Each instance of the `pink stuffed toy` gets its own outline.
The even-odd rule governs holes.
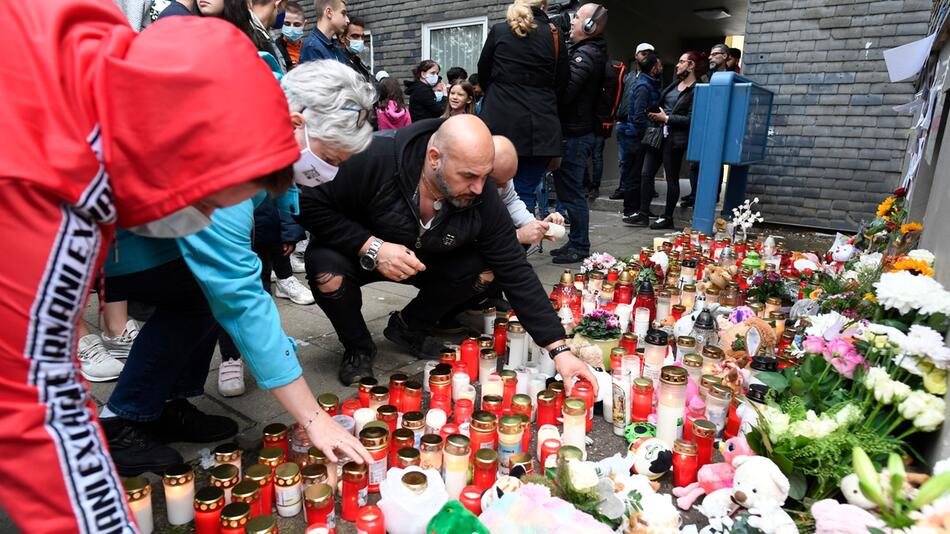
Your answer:
[[[673,487],[673,493],[677,498],[677,506],[683,510],[689,509],[697,499],[718,489],[732,487],[735,470],[733,463],[734,457],[755,455],[754,451],[750,448],[744,436],[737,436],[722,443],[720,450],[725,462],[708,464],[700,468],[698,472],[698,481],[683,487]]]

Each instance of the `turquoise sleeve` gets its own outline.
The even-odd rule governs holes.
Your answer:
[[[283,332],[278,311],[271,296],[264,291],[261,280],[261,263],[251,246],[251,236],[254,223],[254,202],[249,200],[235,206],[216,210],[212,216],[212,225],[194,235],[177,240],[183,256],[205,295],[214,316],[225,331],[230,335],[260,387],[269,389],[286,385],[303,374],[297,358],[294,341]]]

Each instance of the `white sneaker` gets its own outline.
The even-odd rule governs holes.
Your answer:
[[[111,337],[104,334],[100,336],[104,346],[114,358],[121,359],[127,359],[133,343],[139,332],[139,325],[135,320],[129,319],[123,332],[115,337]]]
[[[293,275],[285,279],[280,279],[276,280],[274,288],[274,296],[280,298],[286,298],[299,305],[309,305],[315,302],[312,292],[306,287]]]
[[[303,257],[298,255],[295,253],[290,255],[290,264],[294,273],[306,273],[305,263]]]
[[[245,391],[243,364],[243,359],[238,359],[234,360],[223,360],[219,368],[218,375],[218,390],[221,395],[227,397],[232,397],[242,395]]]
[[[103,382],[117,379],[122,371],[124,364],[110,355],[99,336],[94,334],[89,334],[79,339],[78,355],[81,365],[81,373],[89,382]]]

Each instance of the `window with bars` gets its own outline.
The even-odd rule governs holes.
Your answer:
[[[447,70],[456,66],[464,68],[469,74],[477,72],[477,62],[488,31],[488,17],[474,17],[472,18],[460,19],[424,24],[422,30],[422,59],[431,59],[439,63],[442,70],[443,79]]]

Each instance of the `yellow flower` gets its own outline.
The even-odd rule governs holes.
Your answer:
[[[901,234],[905,234],[917,231],[921,231],[923,228],[922,224],[915,222],[905,224],[901,225],[900,230]]]
[[[863,296],[863,299],[868,301],[874,304],[877,304],[877,299],[873,293],[869,292]]]
[[[808,298],[814,300],[815,300],[819,299],[824,292],[823,288],[818,288],[809,293]]]
[[[894,271],[904,271],[915,272],[923,275],[932,277],[935,271],[925,262],[921,260],[911,259],[912,258],[902,257],[893,264],[892,269]]]
[[[879,204],[876,215],[879,217],[884,217],[888,215],[892,209],[894,203],[896,199],[893,197],[887,197],[883,202]]]

